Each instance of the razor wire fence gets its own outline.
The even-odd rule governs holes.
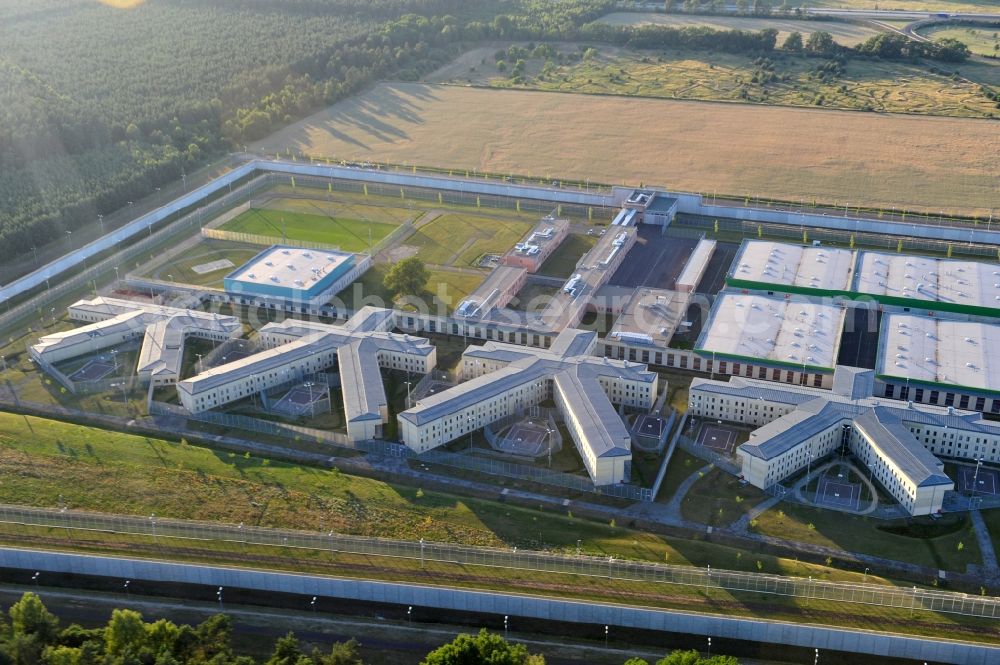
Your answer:
[[[200,231],[202,237],[209,239],[228,241],[260,246],[272,246],[279,242],[293,245],[305,249],[340,251],[340,247],[332,244],[299,240],[289,240],[287,236],[279,237],[203,227]]]
[[[710,238],[717,232],[729,232],[748,238],[763,237],[785,239],[798,243],[807,243],[816,241],[864,249],[874,249],[878,251],[934,253],[949,255],[957,249],[962,255],[987,257],[996,261],[999,255],[996,246],[974,242],[971,227],[969,241],[941,240],[915,235],[908,236],[881,234],[870,232],[796,225],[792,220],[788,224],[742,220],[729,217],[715,217],[692,215],[679,215],[669,231],[670,235],[703,234]]]
[[[240,524],[225,524],[149,516],[116,515],[73,510],[0,505],[0,523],[41,528],[67,530],[67,538],[75,530],[116,534],[156,539],[172,539],[322,551],[337,556],[382,557],[432,563],[572,575],[621,581],[671,585],[780,596],[848,604],[871,605],[912,611],[928,611],[984,618],[1000,618],[1000,598],[916,587],[901,587],[878,584],[839,582],[762,573],[666,564],[580,554],[573,555],[512,548],[475,547],[434,542],[397,540],[337,534],[333,532],[282,529]]]

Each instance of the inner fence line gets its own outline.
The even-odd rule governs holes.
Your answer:
[[[1000,598],[952,592],[861,583],[834,582],[778,575],[625,560],[608,557],[557,554],[530,550],[492,548],[363,537],[327,533],[160,518],[102,514],[83,511],[0,505],[0,523],[112,533],[145,537],[224,542],[260,546],[273,546],[322,551],[339,554],[372,556],[525,571],[575,575],[633,582],[649,582],[838,602],[937,612],[987,618],[1000,618]]]

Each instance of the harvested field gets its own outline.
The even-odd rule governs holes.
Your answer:
[[[385,83],[290,126],[253,146],[271,152],[289,148],[339,159],[402,162],[620,183],[659,185],[679,190],[799,199],[984,215],[1000,201],[1000,125],[997,121],[896,115],[525,91],[494,90],[410,83]]]
[[[726,16],[691,16],[679,14],[665,14],[622,12],[616,12],[602,17],[599,22],[623,26],[654,25],[680,28],[687,27],[706,27],[718,30],[734,30],[757,31],[769,28],[778,30],[778,45],[782,43],[789,33],[796,31],[801,33],[805,39],[814,31],[824,31],[830,33],[836,42],[845,46],[853,46],[880,32],[872,27],[864,25],[837,21],[815,21],[780,18],[769,18]]]

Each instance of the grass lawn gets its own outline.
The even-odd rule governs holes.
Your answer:
[[[685,52],[630,51],[614,48],[603,48],[595,58],[556,67],[527,78],[522,85],[515,85],[508,76],[498,73],[488,79],[488,84],[495,87],[515,87],[568,92],[738,102],[774,105],[968,117],[991,117],[998,114],[995,103],[982,94],[979,84],[991,81],[966,81],[935,73],[922,64],[852,60],[838,74],[822,73],[823,60],[779,54],[772,55],[765,66],[750,56]],[[962,75],[972,78],[977,70],[969,72],[962,66]]]
[[[342,533],[475,544],[544,547],[575,551],[578,538],[586,553],[734,568],[745,557],[736,557],[737,550],[706,543],[671,539],[552,512],[520,508],[490,501],[463,498],[349,475],[338,472],[214,450],[200,446],[90,428],[50,420],[0,413],[0,503],[58,507],[60,495],[68,507],[114,513],[162,516],[313,530],[333,529]],[[770,572],[806,571],[834,579],[855,579],[855,574],[768,557],[763,558]]]
[[[428,269],[430,276],[425,294],[419,298],[432,311],[451,312],[471,293],[482,283],[486,276],[486,272],[463,272],[435,269],[431,265]],[[359,279],[337,294],[335,301],[339,301],[349,308],[356,309],[366,305],[390,308],[394,306],[393,294],[382,284],[390,264],[375,264]],[[405,310],[413,307],[402,302],[398,307]],[[408,298],[411,303],[414,299]]]
[[[726,526],[734,522],[756,505],[768,497],[760,490],[749,485],[741,486],[737,478],[714,467],[692,485],[682,502],[682,514],[687,519],[714,526]]]
[[[177,283],[218,288],[222,288],[225,276],[254,257],[265,248],[235,242],[207,239],[203,239],[188,252],[181,254],[168,262],[148,271],[146,276],[165,281],[172,281]],[[192,268],[220,260],[228,260],[234,265],[202,274],[198,273]]]
[[[512,248],[532,227],[537,220],[537,215],[525,213],[519,217],[496,217],[468,214],[446,213],[420,228],[405,241],[405,245],[418,247],[417,256],[427,264],[463,267],[475,267],[483,254],[501,254]]]
[[[251,208],[222,226],[222,230],[274,237],[278,243],[283,236],[290,241],[302,241],[329,244],[349,252],[359,252],[369,249],[369,231],[372,243],[376,244],[399,226],[390,222],[375,222],[359,218],[339,217],[336,212],[329,216],[308,212],[294,212],[282,209],[260,208]]]
[[[979,26],[965,25],[956,27],[943,25],[937,25],[918,31],[923,35],[933,39],[951,38],[965,43],[973,53],[985,56],[1000,56],[1000,26],[993,26],[983,25]]]
[[[967,516],[949,515],[935,521],[928,517],[913,518],[908,526],[905,522],[879,520],[785,502],[763,513],[757,520],[756,529],[765,534],[877,556],[906,561],[921,565],[957,572],[965,572],[967,564],[981,564],[981,557],[977,541]]]
[[[543,264],[539,270],[539,274],[564,278],[569,278],[581,258],[596,244],[598,236],[571,233],[565,239]]]

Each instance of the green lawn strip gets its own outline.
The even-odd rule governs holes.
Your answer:
[[[447,314],[451,312],[471,293],[480,285],[487,275],[485,271],[481,272],[468,273],[434,269],[430,266],[426,292],[418,298],[430,307],[432,311]],[[411,305],[404,304],[394,305],[394,296],[384,285],[384,279],[390,264],[375,264],[361,277],[335,296],[334,302],[342,302],[347,308],[356,309],[368,305],[383,307],[396,307],[403,310],[412,309]]]
[[[531,229],[534,217],[525,216],[521,219],[497,218],[477,215],[448,213],[441,215],[428,224],[424,225],[405,241],[406,245],[416,246],[419,250],[417,256],[427,264],[447,265],[452,264],[458,267],[473,267],[482,255],[488,253],[501,254],[512,248],[515,243]]]
[[[717,468],[713,468],[702,476],[693,484],[685,496],[681,505],[684,518],[717,527],[727,526],[738,519],[752,508],[768,497],[764,492],[749,485],[741,486],[737,478]]]
[[[598,236],[573,233],[568,235],[560,245],[549,257],[540,268],[539,274],[556,277],[567,278],[571,276],[579,261],[596,243]]]
[[[825,579],[858,580],[858,574],[754,553],[706,542],[664,537],[563,514],[444,494],[321,469],[179,443],[31,417],[0,413],[0,502],[47,507],[60,506],[60,496],[67,507],[101,512],[160,516],[322,531],[327,530],[371,536],[436,540],[473,545],[508,545],[575,552],[578,541],[586,554],[753,571],[812,576]]]
[[[377,243],[394,230],[399,225],[385,222],[370,222],[363,219],[354,219],[310,213],[256,208],[252,208],[222,226],[222,230],[274,237],[276,242],[280,242],[283,232],[288,242],[300,241],[333,245],[345,251],[356,252],[369,249],[369,230],[372,242]]]
[[[897,560],[903,560],[929,567],[964,573],[968,564],[982,564],[978,543],[967,515],[950,515],[935,521],[929,517],[915,518],[908,520],[882,520],[784,502],[759,516],[755,528],[761,533],[782,538]]]
[[[204,239],[195,246],[166,263],[154,269],[151,274],[145,275],[169,282],[175,282],[181,284],[222,288],[224,277],[256,256],[264,247],[233,242],[209,239]],[[235,266],[200,274],[194,271],[193,267],[213,262],[219,260],[229,260]]]
[[[995,643],[1000,641],[995,629],[995,621],[873,605],[854,604],[672,584],[632,581],[580,575],[388,557],[382,557],[286,547],[250,545],[232,541],[193,540],[7,524],[0,524],[0,541],[8,545],[253,568],[379,580],[407,582],[509,592],[531,593],[586,600],[818,624]]]

